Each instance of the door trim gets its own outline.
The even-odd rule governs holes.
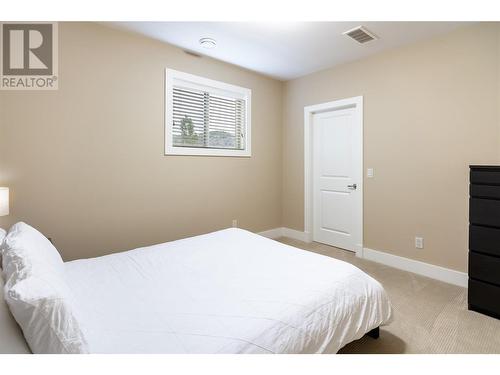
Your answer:
[[[358,184],[358,188],[360,192],[358,199],[361,199],[360,210],[358,217],[361,236],[360,243],[355,245],[355,253],[357,257],[363,257],[363,196],[364,198],[363,183],[364,172],[363,165],[363,95],[355,97],[318,104],[304,107],[304,229],[310,243],[313,238],[313,200],[312,151],[312,123],[313,125],[312,116],[315,114],[335,110],[350,108],[355,108],[357,112],[357,118],[356,125],[361,129],[360,133],[361,135],[360,144],[358,148],[361,162],[359,174],[361,178]]]

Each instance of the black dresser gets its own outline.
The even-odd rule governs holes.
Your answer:
[[[500,166],[479,166],[471,165],[470,170],[469,228],[469,278],[468,301],[469,309],[495,317],[500,319]]]

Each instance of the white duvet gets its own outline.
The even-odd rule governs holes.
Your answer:
[[[68,282],[79,305],[79,319],[91,353],[335,353],[346,344],[361,337],[370,330],[388,322],[391,317],[391,305],[382,286],[372,278],[348,263],[285,245],[239,229],[228,229],[209,234],[92,259],[72,261],[65,264]]]

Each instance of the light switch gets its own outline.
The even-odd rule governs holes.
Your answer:
[[[368,178],[372,178],[374,175],[374,169],[372,168],[368,168],[367,171],[367,176]]]

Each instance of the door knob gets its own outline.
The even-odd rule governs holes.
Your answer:
[[[348,188],[352,190],[356,190],[357,188],[357,184],[353,184],[351,185],[347,185]]]

